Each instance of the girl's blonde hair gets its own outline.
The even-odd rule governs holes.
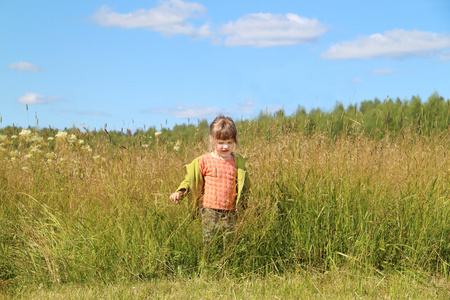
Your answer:
[[[218,140],[233,140],[237,145],[238,143],[237,134],[238,132],[236,126],[234,122],[230,117],[226,117],[222,115],[220,115],[211,123],[210,128],[210,135],[214,142]]]

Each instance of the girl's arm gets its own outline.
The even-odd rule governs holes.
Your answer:
[[[173,202],[178,203],[184,196],[188,192],[200,190],[203,186],[203,177],[201,173],[199,162],[197,158],[186,166],[187,173],[184,180],[180,184],[175,193],[170,196],[170,200],[175,201]]]
[[[182,200],[183,197],[185,193],[189,188],[189,177],[187,174],[185,178],[182,182],[177,189],[178,190],[174,193],[170,195],[170,200],[178,204],[180,200]]]
[[[177,190],[178,191],[183,190],[188,191],[190,188],[190,181],[189,174],[186,174],[185,178],[178,187]]]
[[[182,199],[185,191],[185,189],[182,189],[170,195],[170,200],[174,202],[176,203],[174,204],[178,204],[181,199]]]

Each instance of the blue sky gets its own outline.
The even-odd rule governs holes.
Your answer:
[[[384,99],[388,96],[408,100],[417,95],[424,101],[435,91],[445,98],[450,98],[450,0],[371,1],[339,0],[270,1],[266,0],[133,1],[83,0],[71,1],[49,0],[1,0],[0,8],[0,127],[12,125],[27,127],[34,126],[55,128],[85,127],[92,130],[106,127],[110,130],[146,128],[154,126],[158,129],[205,118],[209,120],[221,113],[237,118],[254,118],[261,111],[275,111],[283,107],[288,115],[298,108],[330,110],[339,102],[346,106],[375,98]]]

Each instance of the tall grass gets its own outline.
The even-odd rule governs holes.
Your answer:
[[[33,131],[17,136],[3,135],[0,152],[0,283],[3,288],[24,284],[79,283],[122,280],[144,280],[182,274],[193,276],[205,270],[218,274],[248,275],[290,272],[308,267],[318,270],[365,268],[380,273],[390,270],[405,272],[417,270],[448,276],[450,255],[450,185],[449,130],[425,136],[407,128],[397,135],[386,134],[382,139],[373,139],[356,129],[331,138],[326,131],[313,131],[306,125],[274,120],[263,129],[257,121],[239,122],[240,140],[239,152],[248,158],[252,184],[248,210],[239,213],[238,228],[230,245],[205,265],[201,264],[202,252],[201,224],[195,205],[187,200],[176,206],[167,200],[185,174],[182,166],[209,149],[201,131],[192,141],[181,144],[179,150],[162,134],[144,142],[137,137],[129,137],[125,146],[114,145],[105,132],[59,134],[48,141]]]

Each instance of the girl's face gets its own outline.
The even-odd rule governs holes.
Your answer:
[[[214,145],[214,151],[217,156],[224,158],[228,158],[234,149],[236,144],[234,140],[230,139],[231,140],[218,140],[214,141],[210,136],[211,141]]]

